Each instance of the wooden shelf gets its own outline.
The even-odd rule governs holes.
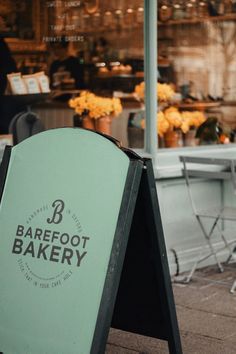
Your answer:
[[[219,16],[210,16],[202,18],[187,19],[177,20],[170,20],[166,22],[158,22],[158,26],[162,26],[179,25],[197,24],[202,23],[209,21],[213,22],[222,21],[236,21],[236,13],[232,13],[234,14],[230,14]]]
[[[204,111],[208,109],[220,107],[221,105],[221,101],[219,102],[204,102],[206,101],[199,102],[199,101],[197,102],[187,103],[183,102],[176,104],[176,108],[177,107],[182,110],[186,109],[195,110],[199,110]]]
[[[143,30],[143,24],[134,23],[132,26],[132,27],[123,26],[119,27],[104,27],[102,26],[98,28],[93,28],[89,30],[84,30],[78,29],[77,32],[78,34],[83,35],[95,34],[99,33],[112,32],[122,33],[126,32],[129,33],[129,31]]]

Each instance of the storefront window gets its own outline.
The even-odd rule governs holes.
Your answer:
[[[93,101],[99,105],[99,97],[114,98],[121,101],[122,109],[121,114],[111,114],[111,128],[105,133],[110,133],[124,145],[136,148],[144,148],[144,134],[143,123],[145,116],[143,99],[134,95],[136,85],[144,81],[144,61],[143,38],[144,6],[144,1],[136,0],[131,2],[111,0],[113,1],[105,1],[83,2],[78,6],[68,6],[70,2],[66,1],[55,9],[49,7],[49,18],[53,18],[54,26],[50,26],[49,36],[47,46],[51,47],[50,42],[54,38],[66,34],[71,53],[77,56],[83,69],[83,83],[77,88],[89,91],[96,95]],[[78,124],[95,129],[99,126],[97,118],[87,123],[87,118],[83,117]],[[79,111],[78,106],[74,109]],[[95,112],[91,112],[92,117]]]
[[[145,32],[152,15],[145,23],[145,14],[152,2],[141,0],[133,0],[129,2],[122,0],[93,0],[89,1],[43,0],[27,1],[7,1],[0,5],[0,35],[9,48],[16,67],[7,69],[6,75],[16,71],[21,75],[26,87],[22,93],[44,93],[35,80],[27,76],[37,73],[45,74],[49,79],[51,93],[33,101],[30,107],[38,114],[46,129],[63,126],[83,125],[88,108],[82,109],[69,104],[69,100],[80,95],[83,90],[92,93],[97,112],[90,113],[94,117],[100,109],[110,117],[110,128],[107,132],[127,146],[137,149],[143,149],[146,135],[146,149],[152,134],[151,126],[156,124],[158,132],[158,149],[178,147],[195,147],[208,144],[227,144],[235,141],[235,103],[236,99],[235,80],[236,71],[235,54],[236,9],[232,1],[174,1],[162,0],[158,2],[157,17],[158,41],[158,57],[157,64],[149,60],[153,53],[151,49],[156,45],[150,38],[154,32],[154,26],[145,40]],[[152,111],[151,124],[145,115],[150,115],[151,100],[147,105],[145,85],[145,62],[147,62],[146,81],[148,72],[152,66],[152,76],[156,78],[158,87],[157,92],[158,110],[157,114]],[[15,110],[4,111],[5,124],[0,124],[0,134],[7,134],[9,124],[18,110],[26,108],[25,101]],[[12,89],[12,76],[5,88],[5,93],[15,95],[20,93]],[[116,98],[112,101],[103,101],[99,98]],[[90,127],[96,127],[98,122],[93,121]],[[146,82],[146,87],[150,88],[150,82]],[[117,106],[112,110],[112,103]],[[20,80],[18,75],[14,80]],[[51,116],[58,117],[52,120]],[[31,87],[27,87],[30,81]]]
[[[234,117],[235,113],[235,81],[236,69],[235,56],[236,52],[235,39],[236,20],[235,7],[232,1],[199,1],[192,0],[184,2],[176,0],[171,7],[171,1],[160,1],[159,6],[158,40],[159,50],[158,64],[159,74],[159,81],[170,84],[175,91],[175,95],[163,105],[160,105],[160,119],[170,125],[163,138],[163,144],[167,147],[195,146],[213,144],[227,144],[234,141],[235,131]]]
[[[77,107],[70,107],[68,99],[80,96],[81,91],[88,91],[96,95],[94,99],[94,104],[111,104],[111,101],[101,101],[100,98],[116,98],[115,105],[120,99],[123,110],[119,113],[120,107],[114,112],[108,109],[111,120],[110,135],[121,141],[123,145],[135,148],[144,148],[144,135],[145,117],[144,98],[135,94],[136,87],[144,82],[144,0],[133,0],[129,2],[122,0],[69,1],[65,0],[36,0],[32,8],[33,1],[23,1],[21,6],[16,9],[16,2],[8,1],[1,13],[0,30],[1,35],[7,43],[15,60],[18,72],[23,76],[32,75],[42,71],[49,77],[51,93],[39,102],[32,102],[31,108],[40,116],[46,129],[54,127],[78,125],[83,125],[83,121],[88,110],[85,108],[83,112]],[[17,26],[8,21],[11,12],[15,14]],[[23,2],[24,4],[24,17],[26,12],[27,21],[22,24],[17,18],[23,19]],[[13,87],[8,85],[7,94],[17,94],[9,90]],[[7,133],[6,126],[0,133]],[[96,129],[97,124],[94,120],[93,125]],[[52,120],[52,116],[57,118]],[[93,112],[93,116],[97,114]]]

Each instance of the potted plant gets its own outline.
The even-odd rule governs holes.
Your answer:
[[[180,112],[175,106],[171,106],[166,109],[157,113],[157,127],[159,143],[159,147],[182,147],[183,145],[188,146],[195,146],[197,142],[196,135],[196,131],[198,127],[205,122],[206,118],[203,112],[199,111],[188,111]],[[145,120],[143,119],[141,123],[141,127],[145,130]]]
[[[201,124],[205,122],[206,118],[203,112],[199,111],[185,111],[181,112],[175,107],[171,106],[164,111],[164,115],[167,120],[169,124],[169,128],[165,134],[165,147],[180,147],[184,145],[187,146],[196,146],[196,141],[195,137],[196,133],[196,128],[198,128]]]
[[[163,83],[163,84],[158,82],[157,85],[157,99],[159,104],[162,104],[170,101],[173,97],[175,93],[171,85]],[[134,96],[138,99],[142,101],[146,100],[145,99],[145,82],[141,82],[141,83],[135,86]]]
[[[182,118],[185,121],[188,128],[184,133],[184,145],[187,146],[195,146],[199,143],[199,139],[196,135],[198,127],[199,127],[206,121],[206,117],[204,113],[201,111],[194,110],[196,111],[185,111],[181,112]]]
[[[110,98],[98,96],[88,91],[82,91],[79,97],[74,98],[69,101],[69,106],[74,109],[76,114],[80,115],[82,119],[82,126],[85,128],[95,130],[106,134],[111,135],[111,119],[119,115],[122,111],[122,107],[120,99],[116,98]]]

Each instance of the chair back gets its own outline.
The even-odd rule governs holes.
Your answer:
[[[22,112],[16,115],[12,120],[9,127],[9,133],[14,135],[13,136],[13,140],[15,146],[17,144],[29,137],[36,134],[41,132],[44,131],[44,126],[42,122],[39,118],[35,113],[31,111],[26,111],[28,112]]]
[[[185,179],[188,192],[193,209],[196,215],[197,211],[197,208],[194,201],[195,197],[193,196],[192,183],[191,185],[192,177],[202,179],[206,179],[224,181],[229,181],[232,187],[234,193],[236,193],[236,173],[235,169],[236,165],[236,160],[227,158],[214,158],[203,156],[204,157],[188,156],[183,155],[178,158],[183,162],[183,167],[182,172]]]

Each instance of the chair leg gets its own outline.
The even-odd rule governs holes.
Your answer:
[[[219,270],[221,273],[224,272],[224,269],[222,265],[218,259],[217,254],[212,245],[210,241],[211,240],[208,240],[208,244],[211,251],[211,255],[215,256],[214,257]]]
[[[203,250],[203,246],[201,250],[202,251],[200,251],[196,261],[193,266],[191,270],[188,275],[184,278],[183,283],[189,283],[191,280],[193,275],[196,270],[198,264],[201,262]]]
[[[225,264],[228,264],[230,262],[231,258],[235,258],[233,259],[236,260],[236,254],[235,256],[236,248],[235,246],[233,249],[229,246],[231,245],[235,243],[236,243],[235,239],[234,241],[232,241],[228,242],[228,241],[224,235],[222,230],[220,228],[218,224],[217,223],[217,228],[220,234],[225,246],[224,248],[228,249],[229,255],[226,261],[225,260]]]
[[[236,260],[236,248],[234,247],[231,251],[230,249],[229,255],[225,263],[228,264],[229,264],[229,263],[231,260],[232,258],[235,262]],[[230,242],[233,243],[235,243],[235,241]]]
[[[179,282],[185,284],[190,282],[197,267],[199,263],[200,263],[205,260],[211,256],[214,256],[215,260],[220,272],[224,272],[224,269],[217,257],[217,253],[214,248],[211,242],[211,237],[216,226],[220,218],[220,215],[217,217],[212,226],[208,235],[203,224],[199,216],[197,215],[196,214],[196,218],[199,224],[205,238],[207,244],[210,249],[210,253],[207,255],[203,257],[202,256],[204,249],[204,247],[201,248],[201,250],[198,255],[197,259],[194,264],[188,275],[181,280],[175,279],[175,282]]]
[[[230,293],[234,294],[236,287],[236,280],[235,280],[230,290]]]
[[[216,219],[212,226],[210,231],[208,235],[199,216],[196,217],[198,221],[202,231],[205,237],[207,243],[210,249],[211,253],[209,256],[214,256],[216,263],[218,266],[220,272],[222,272],[224,271],[223,267],[218,259],[217,254],[217,253],[214,248],[211,242],[211,237],[215,228],[216,227],[220,217],[220,214]]]

